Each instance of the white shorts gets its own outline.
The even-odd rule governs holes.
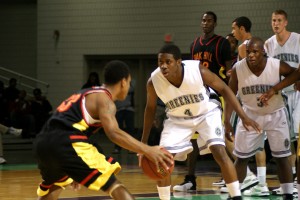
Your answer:
[[[290,92],[285,92],[288,98],[288,100],[287,98],[290,115],[291,121],[291,136],[292,138],[296,137],[297,138],[299,134],[300,113],[300,92],[298,91],[288,91]]]
[[[208,148],[212,145],[220,144],[225,146],[224,137],[224,133],[221,118],[221,112],[219,108],[217,108],[207,113],[198,117],[188,118],[170,117],[164,121],[164,128],[162,132],[160,141],[160,145],[167,149],[171,153],[176,154],[174,159],[180,161],[186,160],[187,156],[193,149],[192,145],[190,141],[194,133],[197,132],[199,133],[199,137],[197,138],[197,142],[201,154],[210,153]]]
[[[279,110],[278,110],[273,113],[264,115],[258,115],[254,112],[244,108],[247,115],[258,123],[262,129],[266,132],[272,154],[273,157],[286,157],[291,155],[290,144],[291,143],[289,131],[289,126],[287,118],[288,114],[285,107]],[[252,127],[248,132],[244,127],[241,121],[238,121],[235,137],[235,146],[233,154],[240,158],[248,158],[256,154],[257,151],[263,150],[264,144],[265,134],[258,134]]]

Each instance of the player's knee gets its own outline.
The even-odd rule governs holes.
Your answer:
[[[229,161],[227,160],[230,160],[228,156],[226,151],[225,146],[221,145],[213,145],[209,147],[211,152],[212,152],[214,159],[219,163],[224,163]]]
[[[108,180],[102,188],[101,186],[101,190],[107,193],[112,197],[113,197],[112,195],[115,190],[121,187],[124,187],[116,178],[113,174]]]

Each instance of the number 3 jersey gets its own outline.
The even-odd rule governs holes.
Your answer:
[[[67,129],[72,130],[76,130],[88,135],[88,136],[99,127],[102,127],[100,120],[93,119],[89,114],[86,109],[85,104],[85,96],[92,93],[106,93],[111,99],[111,94],[105,89],[101,87],[93,87],[91,88],[83,89],[72,95],[61,103],[48,121],[48,124],[52,124],[59,125]]]
[[[182,61],[183,72],[183,80],[179,88],[173,85],[164,77],[159,68],[152,72],[151,77],[156,93],[166,106],[166,112],[168,116],[181,117],[196,117],[200,115],[205,114],[212,110],[218,106],[214,101],[209,99],[209,93],[203,84],[203,81],[200,73],[199,66],[200,61],[190,60]]]
[[[284,102],[280,91],[271,98],[268,102],[269,106],[263,106],[261,102],[257,99],[264,93],[268,91],[272,86],[280,82],[280,74],[279,70],[280,66],[280,60],[272,58],[267,58],[267,62],[265,68],[262,73],[258,76],[252,73],[248,66],[245,58],[235,64],[234,66],[236,70],[238,82],[238,94],[241,99],[242,105],[248,109],[262,115],[272,113],[280,108],[284,107]]]

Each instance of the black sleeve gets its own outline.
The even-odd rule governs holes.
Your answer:
[[[190,45],[190,58],[192,61],[193,58],[192,51],[193,45],[194,47],[194,43],[193,41]]]
[[[220,43],[220,47],[219,52],[220,60],[227,61],[232,60],[231,55],[231,48],[229,43],[227,39],[223,38],[221,42]]]

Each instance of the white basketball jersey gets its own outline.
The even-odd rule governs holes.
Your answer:
[[[200,61],[192,60],[187,60],[182,62],[183,66],[184,74],[183,80],[181,84],[178,88],[173,85],[164,77],[159,68],[152,72],[151,77],[155,90],[159,98],[165,103],[166,107],[166,111],[168,116],[181,117],[193,117],[201,115],[206,113],[212,110],[218,106],[218,105],[210,101],[209,100],[209,94],[206,88],[204,87],[202,78],[200,73],[199,66]]]
[[[297,69],[300,63],[300,34],[291,31],[291,35],[283,46],[279,45],[278,43],[275,35],[266,40],[265,45],[265,49],[268,56],[272,57],[277,58],[287,63],[291,66]],[[292,88],[294,87],[290,86],[287,88],[285,88],[285,91],[289,91],[294,89]]]
[[[259,114],[268,114],[273,112],[285,106],[284,105],[283,99],[281,95],[281,91],[274,95],[268,102],[269,106],[263,106],[261,102],[257,100],[261,95],[270,89],[273,85],[277,84],[280,80],[280,74],[279,70],[280,66],[280,60],[273,58],[268,58],[264,71],[258,76],[252,73],[247,64],[246,59],[244,59],[236,63],[235,66],[237,74],[238,82],[238,93],[244,108],[245,107],[248,109],[256,112]]]

